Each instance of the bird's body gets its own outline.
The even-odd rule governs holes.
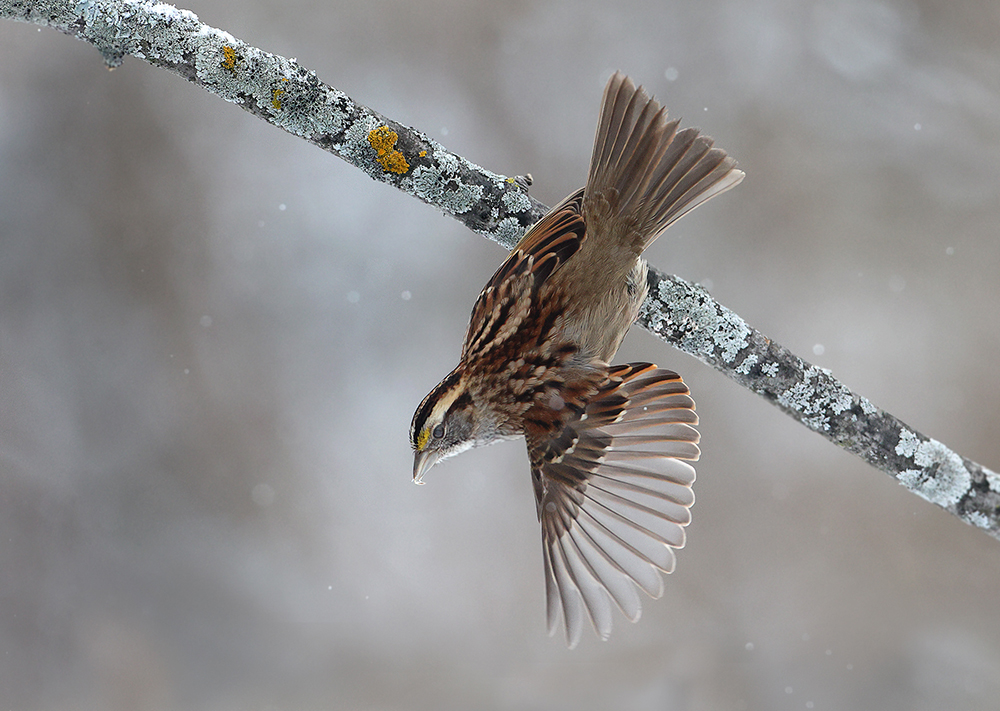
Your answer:
[[[533,226],[489,281],[474,306],[459,365],[424,399],[414,416],[410,439],[416,452],[414,478],[418,481],[435,462],[474,446],[523,435],[527,443],[543,540],[550,631],[561,607],[570,645],[578,639],[585,610],[602,638],[611,631],[610,598],[631,619],[638,619],[639,603],[633,583],[655,597],[663,591],[659,571],[673,570],[673,549],[683,546],[695,471],[686,461],[698,458],[695,406],[678,375],[648,364],[609,365],[646,296],[646,267],[641,253],[674,219],[743,179],[732,160],[695,129],[677,130],[677,121],[667,121],[665,109],[617,72],[607,84],[587,186],[571,195]]]

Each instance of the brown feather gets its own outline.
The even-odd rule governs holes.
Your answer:
[[[684,528],[690,520],[689,508],[695,501],[690,489],[695,471],[683,460],[698,458],[698,435],[691,425],[697,422],[693,407],[686,388],[677,374],[646,363],[612,367],[580,418],[568,421],[555,435],[526,430],[537,508],[543,534],[543,555],[546,571],[550,630],[555,624],[558,611],[562,610],[569,644],[575,644],[585,609],[602,637],[610,631],[610,619],[603,613],[608,595],[633,620],[640,608],[623,589],[635,584],[655,598],[663,590],[657,571],[671,572],[674,558],[670,549],[684,546]],[[661,425],[653,432],[643,427],[647,414]]]

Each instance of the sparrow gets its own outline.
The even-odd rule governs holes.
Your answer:
[[[737,185],[744,176],[730,157],[696,128],[678,128],[679,120],[668,120],[666,109],[624,74],[614,73],[605,89],[586,186],[568,196],[529,229],[481,291],[473,308],[459,363],[422,401],[413,418],[409,437],[415,454],[413,478],[417,484],[435,463],[471,448],[522,436],[526,442],[541,533],[549,634],[554,633],[561,612],[569,647],[577,645],[587,617],[602,640],[611,633],[614,605],[633,623],[641,616],[639,589],[653,598],[663,595],[662,573],[672,573],[693,503],[694,462],[700,455],[695,404],[679,374],[649,363],[610,364],[647,294],[647,266],[641,254],[674,221],[707,200]]]

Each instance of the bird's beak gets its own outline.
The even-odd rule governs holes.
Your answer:
[[[431,450],[423,450],[415,453],[413,474],[413,482],[419,485],[423,484],[423,475],[430,469],[441,459],[441,453]]]

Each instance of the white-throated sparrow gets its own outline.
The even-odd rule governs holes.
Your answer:
[[[616,72],[607,83],[586,187],[573,193],[532,226],[484,288],[474,306],[459,365],[431,391],[415,412],[410,435],[415,454],[413,478],[417,483],[436,462],[475,446],[524,435],[526,440],[542,535],[549,631],[553,633],[561,607],[569,646],[578,642],[586,610],[598,634],[606,639],[612,627],[611,600],[634,622],[641,614],[637,586],[655,599],[664,591],[660,571],[671,573],[675,562],[673,549],[683,547],[695,473],[689,462],[699,458],[697,419],[688,389],[676,373],[645,363],[609,365],[647,294],[646,265],[640,254],[673,221],[710,198],[738,184],[744,175],[730,158],[695,128],[677,129],[678,120],[667,121],[667,111],[627,77]]]

